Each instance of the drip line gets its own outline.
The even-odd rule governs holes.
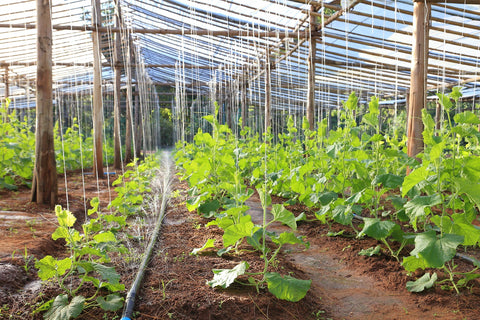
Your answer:
[[[130,320],[132,316],[135,303],[136,294],[139,289],[143,279],[143,277],[148,265],[158,238],[166,209],[170,187],[170,164],[166,161],[167,157],[164,154],[164,167],[166,167],[166,171],[162,178],[160,207],[156,206],[155,215],[158,216],[152,237],[145,252],[144,257],[138,271],[134,281],[129,291],[128,292],[125,300],[124,309],[121,320]]]

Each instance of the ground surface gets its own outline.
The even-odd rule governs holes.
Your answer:
[[[247,287],[235,284],[227,290],[213,289],[204,284],[213,277],[212,269],[234,267],[241,259],[249,262],[251,271],[260,270],[262,266],[258,253],[244,252],[239,255],[225,255],[221,259],[210,249],[198,257],[189,254],[193,248],[200,247],[209,238],[215,238],[217,250],[221,247],[221,230],[214,227],[204,228],[207,220],[186,210],[184,202],[186,197],[185,184],[175,181],[175,197],[171,199],[156,250],[139,293],[135,313],[136,319],[303,319],[479,319],[480,303],[480,285],[475,280],[471,289],[464,289],[459,296],[451,291],[445,291],[437,287],[421,294],[414,294],[406,291],[405,284],[410,278],[396,260],[384,254],[373,257],[358,256],[358,251],[378,244],[375,240],[325,236],[328,231],[337,231],[339,227],[323,225],[316,221],[301,223],[297,232],[306,236],[312,247],[306,251],[299,247],[289,247],[279,259],[277,271],[283,274],[292,274],[298,278],[313,280],[311,289],[306,298],[297,303],[281,301],[275,298],[264,289],[257,292],[254,287]],[[16,192],[0,191],[0,319],[40,319],[41,315],[31,316],[32,305],[60,293],[52,286],[40,286],[33,267],[34,259],[39,259],[48,254],[56,256],[66,255],[63,244],[52,240],[51,233],[56,229],[54,212],[50,208],[30,203],[28,189],[22,188]],[[76,173],[67,175],[68,199],[69,208],[81,222],[85,216],[86,204],[92,197],[99,197],[104,208],[114,195],[111,183],[115,177],[97,182],[94,177]],[[133,280],[136,270],[135,265],[116,259],[116,268],[122,275],[122,281],[128,287]],[[89,310],[79,318],[84,319],[118,319],[120,314],[105,313],[100,310]],[[260,206],[255,194],[248,202],[254,219],[260,219]],[[65,176],[59,177],[60,203],[66,208]],[[306,210],[300,206],[289,207],[296,215]],[[141,241],[137,250],[141,251],[146,245]],[[308,217],[313,219],[313,214],[307,213]],[[458,262],[460,268],[464,267],[462,262]]]

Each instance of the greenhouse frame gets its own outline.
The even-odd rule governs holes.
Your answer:
[[[303,319],[416,319],[421,318],[474,319],[480,302],[480,100],[480,0],[0,0],[0,224],[12,262],[0,249],[0,280],[11,264],[15,269],[15,253],[24,250],[24,278],[55,282],[59,288],[43,291],[26,310],[32,319],[115,318],[128,319]],[[56,229],[44,228],[50,242],[62,239],[68,254],[37,248],[34,212]],[[6,310],[26,319],[26,314],[11,293],[15,285],[0,285],[0,318]],[[25,220],[34,240],[14,242],[17,220]],[[197,270],[203,283],[191,289],[187,280],[197,281]],[[147,298],[135,301],[137,290]],[[332,301],[321,300],[334,290]],[[46,291],[50,301],[39,300]]]

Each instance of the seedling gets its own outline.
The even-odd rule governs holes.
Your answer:
[[[64,292],[41,306],[36,311],[48,310],[44,317],[48,320],[58,319],[61,315],[70,318],[75,318],[85,309],[95,306],[99,306],[106,311],[115,311],[123,306],[123,297],[116,293],[125,289],[123,284],[119,284],[120,277],[113,268],[102,264],[109,260],[106,249],[110,243],[116,243],[115,235],[110,231],[99,230],[97,227],[103,217],[97,210],[100,202],[96,198],[92,203],[93,209],[89,210],[89,214],[98,213],[99,218],[91,220],[83,225],[84,235],[73,228],[76,219],[70,211],[62,209],[58,204],[55,209],[59,226],[52,235],[53,240],[64,239],[70,251],[70,256],[63,259],[56,259],[48,255],[35,263],[40,279],[44,281],[51,280],[55,281]],[[88,281],[98,289],[90,298],[78,294],[79,290]],[[64,283],[71,277],[76,277],[80,278],[80,283],[74,287],[68,286]],[[104,298],[98,294],[102,288],[112,292]]]

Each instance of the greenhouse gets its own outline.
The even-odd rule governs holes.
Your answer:
[[[474,0],[249,0],[0,0],[0,319],[247,319],[479,319],[480,293],[480,1]]]

